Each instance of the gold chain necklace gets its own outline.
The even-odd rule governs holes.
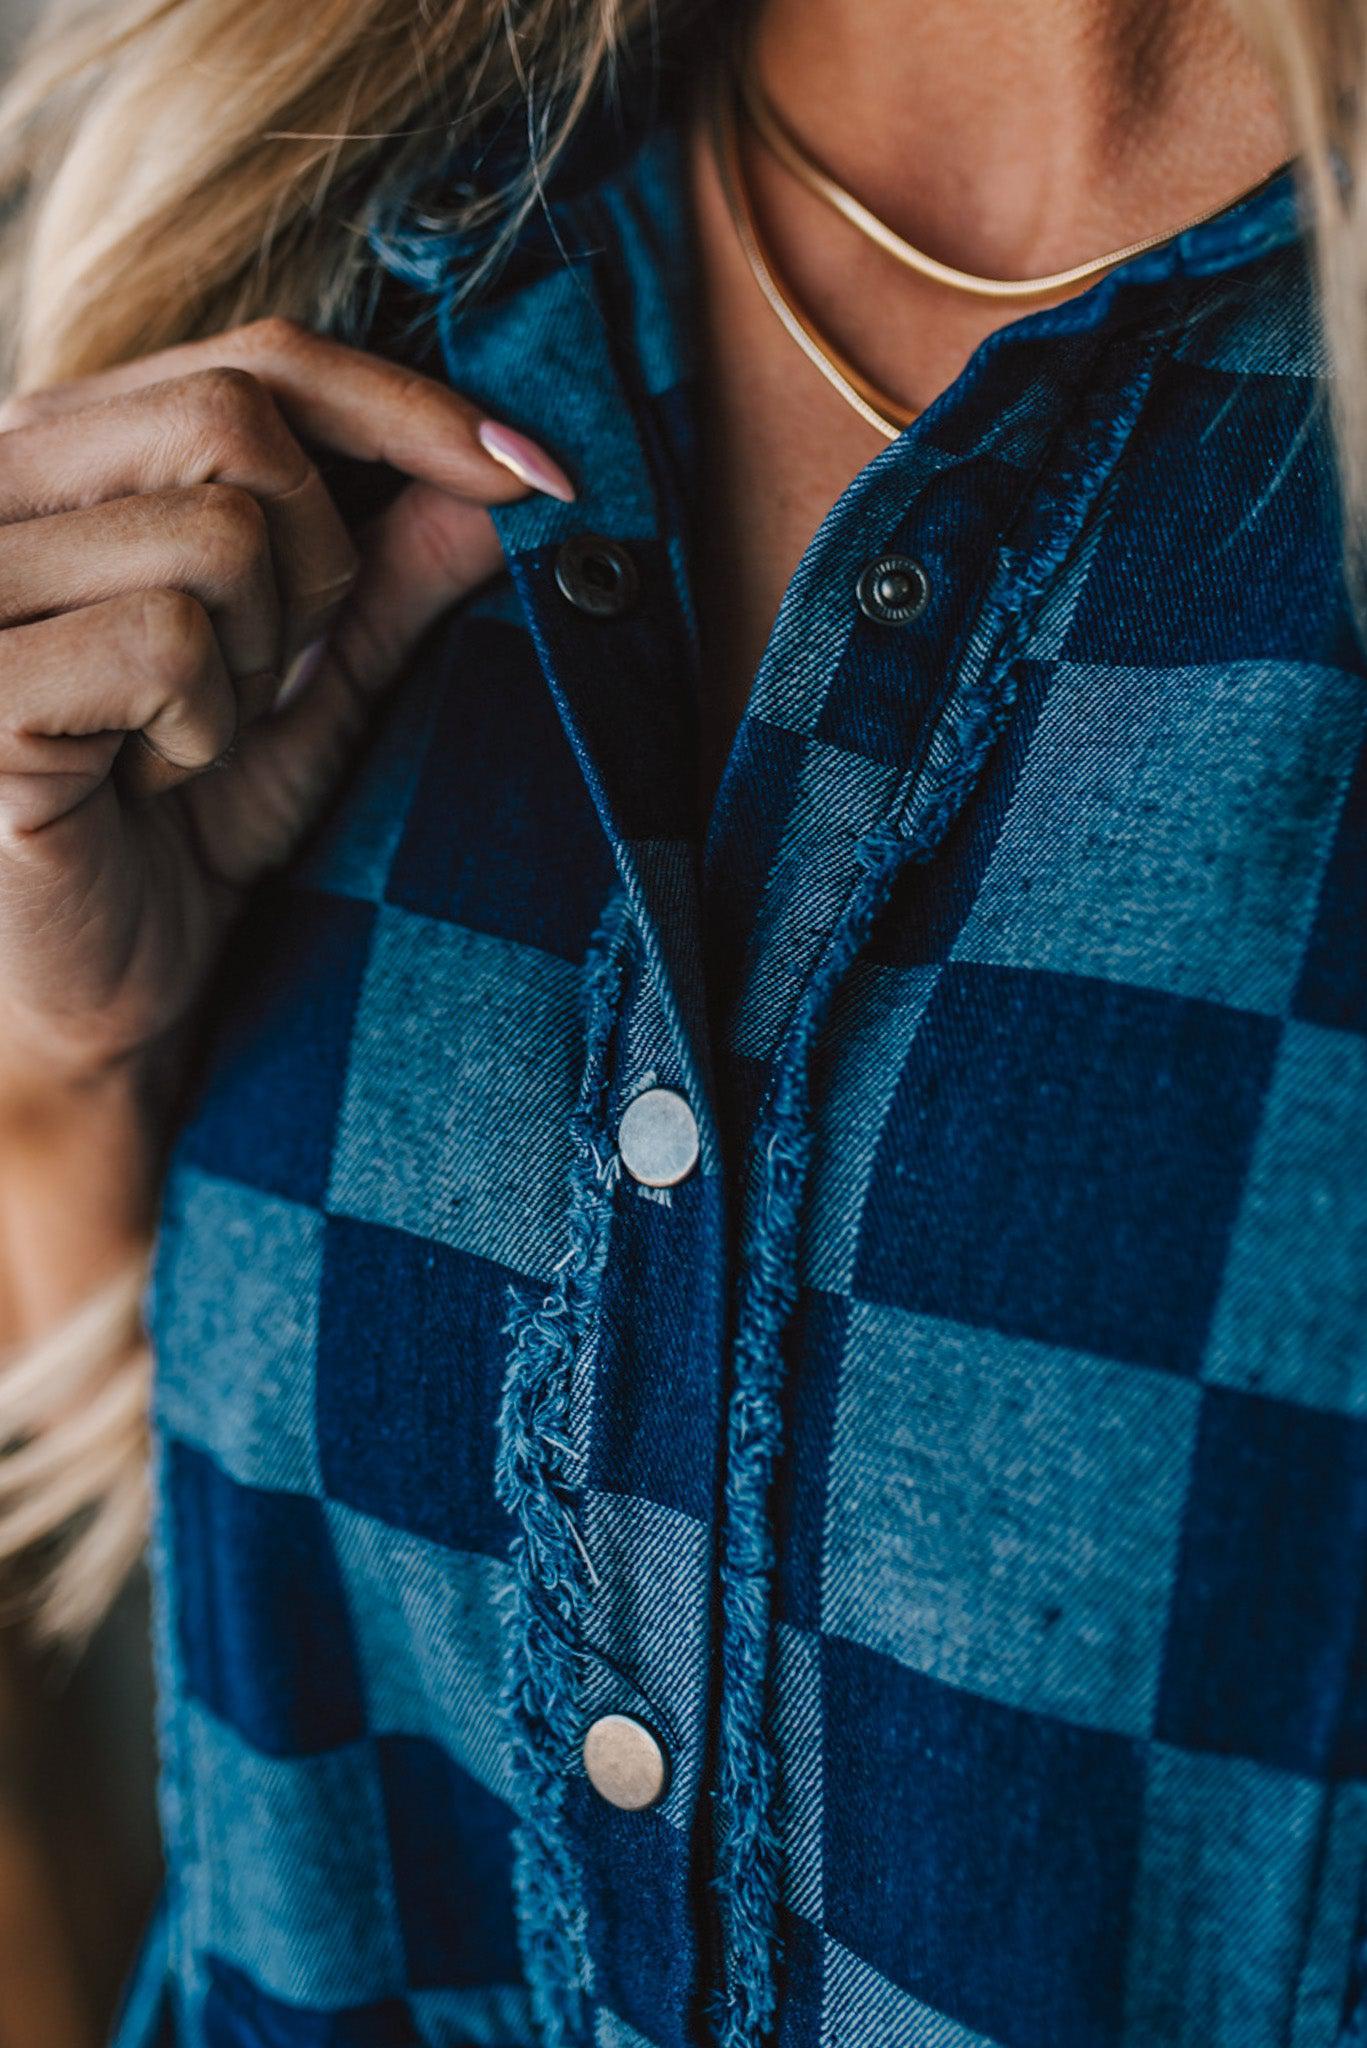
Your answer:
[[[1143,237],[1107,254],[1047,275],[1019,280],[988,278],[943,263],[904,239],[823,169],[781,120],[763,92],[750,57],[739,66],[739,88],[746,114],[760,140],[791,174],[865,236],[900,263],[930,281],[966,293],[998,300],[1023,300],[1046,297],[1094,279],[1136,257],[1203,224],[1278,174],[1286,165],[1280,165],[1231,200],[1224,200],[1171,228]]]
[[[792,339],[853,410],[891,441],[916,417],[916,412],[877,388],[827,338],[819,334],[808,316],[801,312],[779,280],[771,258],[763,244],[741,165],[734,88],[728,73],[721,72],[713,102],[713,131],[715,156],[722,188],[737,238],[760,291]]]

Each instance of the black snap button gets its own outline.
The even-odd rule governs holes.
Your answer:
[[[588,615],[603,618],[618,617],[634,603],[639,589],[639,574],[633,558],[621,544],[603,536],[585,534],[572,537],[562,545],[556,557],[555,574],[557,586],[570,603]]]
[[[904,624],[919,616],[930,599],[930,580],[923,566],[913,558],[889,554],[866,565],[859,577],[855,592],[861,609],[874,622],[885,624]]]

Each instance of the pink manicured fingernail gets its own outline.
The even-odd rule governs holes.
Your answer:
[[[531,439],[500,422],[485,419],[477,429],[479,442],[491,456],[530,487],[565,502],[573,501],[576,496],[575,488],[563,470]]]
[[[287,673],[273,707],[277,713],[286,709],[298,699],[310,685],[317,673],[328,647],[327,639],[321,639],[307,646],[297,657]]]

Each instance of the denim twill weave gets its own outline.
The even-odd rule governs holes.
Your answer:
[[[432,636],[308,858],[255,901],[223,974],[203,1079],[171,1172],[155,1286],[159,1625],[168,1893],[122,2025],[124,2048],[701,2048],[1328,2048],[1360,2037],[1367,1851],[1367,691],[1343,599],[1320,348],[1287,181],[984,345],[957,383],[859,476],[821,526],[788,590],[705,832],[693,804],[699,667],[690,571],[698,520],[686,187],[677,132],[665,119],[557,198],[494,289],[463,305],[458,249],[391,243],[454,384],[551,445],[582,486],[573,506],[535,497],[498,513],[509,573]],[[680,1091],[699,1119],[701,1167],[672,1190],[641,1188],[619,1166],[617,1121],[647,1085]],[[671,1760],[661,1803],[622,1813],[593,1793],[578,1756],[585,1727],[608,1711],[645,1721]],[[556,586],[557,548],[592,531],[631,553],[640,594],[618,617],[589,617]],[[887,552],[923,563],[932,597],[910,624],[866,619],[854,599],[860,569]]]

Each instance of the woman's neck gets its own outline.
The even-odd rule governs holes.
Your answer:
[[[950,263],[988,275],[1029,277],[1068,267],[1222,205],[1289,153],[1273,98],[1259,67],[1228,24],[1220,0],[762,0],[756,54],[762,82],[792,129],[831,171],[904,236]],[[707,507],[699,558],[708,677],[705,788],[714,783],[787,580],[824,512],[883,442],[801,355],[760,294],[738,242],[716,173],[705,106],[700,106],[690,152],[699,248]],[[952,382],[989,331],[1032,308],[945,290],[914,275],[849,226],[759,146],[744,148],[749,193],[782,276],[825,334],[880,387],[909,406],[925,407]]]
[[[1003,277],[1046,273],[1164,227],[1234,195],[1289,152],[1270,81],[1217,0],[916,0],[763,0],[757,27],[757,67],[774,104],[824,165],[902,233],[958,266]]]

